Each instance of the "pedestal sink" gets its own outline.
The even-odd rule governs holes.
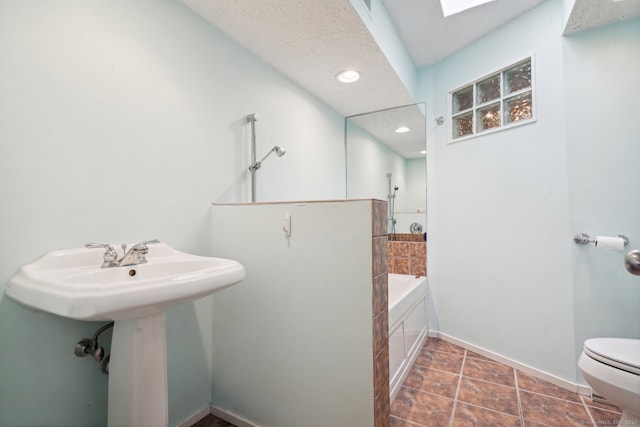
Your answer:
[[[78,248],[49,252],[35,262],[24,266],[10,280],[5,294],[26,306],[72,319],[115,321],[111,349],[109,388],[108,426],[141,426],[156,427],[168,425],[166,347],[165,327],[166,308],[206,296],[242,281],[245,275],[244,267],[236,261],[219,258],[197,256],[178,251],[165,244],[160,243],[149,247],[146,263],[132,266],[101,268],[103,250]]]

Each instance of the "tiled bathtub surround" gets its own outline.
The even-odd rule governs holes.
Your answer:
[[[510,367],[490,360],[480,355],[439,339],[429,338],[391,407],[391,427],[452,427],[463,426],[564,427],[597,427],[601,425],[615,425],[621,416],[616,407],[595,403],[590,399],[568,391]]]
[[[396,233],[394,234],[389,234],[388,237],[389,241],[395,241],[416,242],[426,242],[426,233],[415,234],[411,233]]]
[[[373,318],[373,326],[374,382],[374,397],[375,427],[388,427],[390,422],[389,375],[388,315],[388,276],[387,211],[387,203],[383,201],[373,200],[373,227],[372,231],[373,239],[373,288],[372,292]]]
[[[388,269],[390,273],[414,275],[415,276],[427,276],[427,271],[426,262],[427,246],[421,235],[397,235],[390,235],[387,245],[388,257]],[[406,236],[416,240],[413,241],[408,238],[405,239]],[[390,240],[393,238],[402,240]]]

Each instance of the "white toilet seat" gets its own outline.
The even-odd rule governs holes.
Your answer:
[[[640,425],[640,340],[612,338],[599,338],[585,340],[584,349],[578,361],[579,368],[584,378],[594,391],[622,410],[622,416],[617,426]]]
[[[636,375],[640,375],[640,340],[635,339],[615,338],[595,338],[586,340],[584,344],[584,353],[588,356],[600,362],[613,367]]]

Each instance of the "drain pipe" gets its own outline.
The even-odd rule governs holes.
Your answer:
[[[98,339],[101,334],[108,329],[114,327],[114,322],[111,322],[98,329],[92,338],[83,338],[75,344],[74,350],[74,354],[79,357],[85,357],[91,354],[98,363],[102,362],[102,366],[101,369],[103,373],[108,374],[108,366],[110,358],[109,354],[105,359],[104,348],[99,345]]]

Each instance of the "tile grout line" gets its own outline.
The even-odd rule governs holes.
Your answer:
[[[403,418],[392,415],[391,417],[403,421],[404,423],[408,423],[417,427],[424,427],[423,424],[421,424],[408,420],[407,420]]]
[[[550,412],[555,413],[556,402],[560,406],[562,403],[581,406],[587,411],[587,418],[580,422],[586,426],[597,427],[601,424],[610,423],[607,421],[599,421],[596,411],[600,410],[620,416],[619,410],[598,407],[590,405],[588,397],[575,393],[578,397],[577,401],[566,396],[554,393],[553,389],[540,390],[537,385],[530,391],[525,383],[522,389],[519,384],[519,376],[522,376],[517,369],[512,367],[513,372],[514,386],[516,393],[518,408],[518,417],[521,427],[524,427],[526,421],[524,415],[524,398],[530,394],[532,398],[535,396],[539,396],[550,399],[554,408],[547,408]],[[448,427],[454,427],[454,421],[462,385],[462,379],[468,378],[485,383],[507,387],[511,387],[503,383],[496,383],[482,378],[466,377],[463,375],[466,365],[467,359],[476,360],[473,356],[469,354],[470,350],[464,349],[462,354],[455,352],[447,351],[443,349],[429,348],[425,345],[421,350],[425,349],[436,354],[448,354],[454,356],[462,356],[462,362],[459,372],[459,376],[451,411]],[[507,415],[511,414],[469,403],[469,405],[477,407],[482,409]],[[433,369],[441,372],[455,375],[455,373],[450,371],[443,371],[431,367],[420,365],[429,370]],[[505,366],[502,362],[488,360],[497,365]],[[542,380],[543,385],[549,382]],[[428,395],[433,393],[426,392]],[[424,390],[416,389],[424,392]]]
[[[520,422],[521,426],[523,427],[525,426],[523,408],[520,394],[520,390],[518,381],[517,370],[513,368],[514,377],[516,392]]]
[[[466,350],[465,349],[465,353],[459,354],[461,353],[455,353],[448,351],[431,348],[426,347],[426,343],[421,349],[421,351],[424,350],[431,352],[443,353],[446,354],[450,355],[463,356],[466,354]]]
[[[486,412],[488,412],[503,415],[512,418],[519,418],[518,416],[507,412],[503,412],[503,411],[497,409],[487,408],[478,404],[471,403],[467,402],[461,402],[465,405],[473,408],[477,408]]]
[[[583,397],[584,396],[580,396],[580,399],[582,403],[583,407],[587,413],[588,416],[593,426],[596,427],[597,425]]]
[[[454,417],[456,410],[458,399],[459,391],[460,391],[463,374],[466,358],[467,350],[465,349],[463,356],[461,367],[460,369],[458,382],[455,395],[453,401],[449,424],[448,423],[449,427],[453,427]]]
[[[475,376],[463,375],[465,379],[466,378],[477,382],[488,384],[495,386],[508,388],[513,389],[515,389],[515,386],[509,385],[504,383],[492,381],[489,380],[476,377]]]
[[[409,386],[403,384],[402,387],[416,392],[432,396],[441,397],[451,400],[455,400],[454,399],[447,396],[418,388]]]
[[[549,393],[539,391],[529,390],[525,389],[524,392],[534,395],[550,398],[554,400],[558,400],[567,403],[578,405],[585,405],[589,408],[593,408],[608,412],[620,414],[620,411],[617,410],[593,406],[591,405],[585,400],[588,397],[575,393],[580,400],[580,402],[562,397]]]
[[[589,398],[585,396],[579,396],[583,399],[585,399],[585,405],[586,403],[587,408],[597,409],[598,410],[606,412],[614,413],[620,415],[621,415],[621,410],[616,409],[612,409],[596,406],[589,404],[587,400]],[[617,408],[614,406],[612,406],[612,408]]]

